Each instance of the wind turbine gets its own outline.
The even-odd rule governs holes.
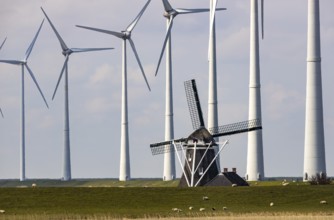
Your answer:
[[[208,126],[211,127],[217,127],[218,125],[218,111],[217,88],[217,76],[216,53],[216,42],[215,19],[215,14],[218,1],[219,0],[210,0],[210,23],[209,42],[208,59],[209,63],[208,92]],[[217,166],[220,170],[220,155],[218,155],[218,157],[216,161],[217,165]],[[218,143],[219,139],[217,136],[214,140]],[[218,152],[218,148],[215,148],[216,153]]]
[[[172,55],[171,36],[171,32],[173,25],[174,18],[178,15],[189,14],[194,13],[209,12],[211,9],[174,9],[167,0],[162,0],[164,6],[165,12],[163,16],[167,19],[167,29],[166,34],[156,70],[155,75],[158,73],[162,58],[166,49],[166,86],[165,121],[165,140],[170,140],[174,138],[174,134],[173,107],[173,101],[172,78]],[[164,167],[163,180],[166,181],[172,180],[176,178],[175,161],[175,154],[172,152],[166,152],[164,155]],[[166,146],[166,148],[172,148],[171,144],[170,146]],[[219,10],[226,10],[224,9],[216,9]]]
[[[309,181],[314,177],[320,176],[322,178],[326,177],[325,139],[324,135],[323,112],[322,87],[321,66],[321,57],[320,12],[320,0],[308,0],[308,21],[307,66],[306,106],[305,129],[304,158],[304,168],[303,181]]]
[[[1,43],[0,50],[1,50],[7,38],[5,38],[5,39],[2,44]],[[0,109],[0,113],[2,117],[3,119],[4,117],[1,107]]]
[[[6,63],[16,65],[20,65],[22,70],[21,75],[21,90],[22,88],[21,95],[21,131],[20,152],[20,181],[24,181],[26,177],[25,176],[25,104],[24,83],[24,76],[25,74],[24,69],[26,68],[36,86],[44,101],[47,107],[48,107],[47,101],[46,100],[42,92],[32,71],[29,67],[27,63],[27,61],[31,53],[38,36],[44,22],[44,18],[33,40],[29,46],[25,54],[25,57],[21,60],[0,60],[1,63]]]
[[[130,44],[138,63],[145,81],[149,90],[150,88],[137,52],[133,41],[131,38],[131,34],[133,30],[149,4],[151,0],[148,0],[146,4],[145,4],[143,8],[134,20],[124,31],[118,32],[100,29],[89,27],[77,25],[77,27],[83,28],[112,35],[121,39],[122,39],[122,106],[121,129],[121,144],[120,167],[120,173],[119,180],[122,181],[131,180],[130,171],[129,143],[128,124],[128,115],[127,80],[127,66],[126,41],[128,40]]]
[[[249,95],[249,119],[258,118],[262,118],[261,109],[261,94],[260,90],[261,86],[260,81],[260,66],[259,43],[259,36],[258,13],[258,0],[251,0],[250,31],[250,72]],[[247,162],[246,181],[256,181],[264,179],[264,170],[263,149],[263,145],[262,130],[257,130],[248,133],[248,143]],[[265,1],[261,0],[261,14],[262,40],[264,36],[264,19],[263,15],[264,9],[264,2]]]
[[[69,113],[69,104],[68,81],[68,64],[70,55],[74,53],[89,52],[93,51],[110,50],[114,48],[68,48],[64,41],[60,35],[42,7],[41,9],[48,21],[50,25],[57,37],[59,41],[60,45],[62,49],[62,53],[65,57],[65,61],[60,74],[55,90],[53,94],[52,99],[53,100],[56,94],[60,82],[64,75],[65,79],[64,86],[65,91],[64,94],[65,105],[64,122],[64,143],[63,164],[63,175],[62,180],[67,181],[71,179],[71,171],[70,148],[70,136]]]

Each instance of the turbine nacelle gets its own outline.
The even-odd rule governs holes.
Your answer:
[[[131,38],[131,31],[123,30],[125,31],[121,31],[121,32],[123,35],[122,39],[127,40]]]
[[[63,50],[62,53],[65,57],[66,56],[69,55],[73,53],[73,50],[69,49],[65,49],[67,50]]]
[[[164,17],[170,19],[171,17],[175,17],[180,13],[173,9],[169,11],[165,11],[163,15]]]

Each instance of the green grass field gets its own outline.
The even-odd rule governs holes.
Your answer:
[[[5,214],[0,214],[0,219],[98,219],[123,218],[170,217],[174,218],[183,217],[216,216],[221,216],[288,215],[321,215],[330,216],[334,214],[334,185],[318,186],[312,186],[302,183],[292,183],[288,186],[281,186],[281,182],[271,182],[251,183],[251,187],[215,187],[181,188],[175,187],[178,181],[166,182],[154,180],[135,180],[124,183],[115,180],[83,181],[60,182],[58,186],[68,186],[66,187],[49,187],[56,186],[58,182],[36,180],[37,188],[31,188],[31,182],[0,181],[0,210],[5,210]],[[171,211],[174,208],[180,208],[182,212]],[[321,200],[326,200],[328,204],[320,204]],[[208,196],[209,200],[202,200],[203,196]],[[206,208],[202,213],[199,208]],[[191,205],[194,210],[188,210]],[[274,206],[269,206],[272,201]],[[227,206],[227,210],[222,209]]]

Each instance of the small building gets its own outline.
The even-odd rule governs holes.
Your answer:
[[[235,168],[231,169],[233,170],[229,172],[225,167],[223,172],[219,174],[204,186],[230,186],[234,185],[239,186],[249,186],[249,184],[242,178],[238,175]]]

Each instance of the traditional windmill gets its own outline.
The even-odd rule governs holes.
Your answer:
[[[180,183],[180,186],[190,186],[188,187],[204,186],[214,179],[219,173],[219,168],[215,162],[222,149],[227,145],[228,140],[221,143],[215,142],[214,137],[226,136],[262,129],[261,120],[257,119],[220,126],[209,129],[205,128],[203,117],[195,80],[193,79],[184,83],[191,118],[194,131],[188,138],[183,138],[167,141],[151,144],[150,147],[153,155],[161,154],[175,151],[183,172]],[[185,159],[184,165],[182,162],[178,151],[181,151]],[[219,149],[215,153],[215,148]]]

